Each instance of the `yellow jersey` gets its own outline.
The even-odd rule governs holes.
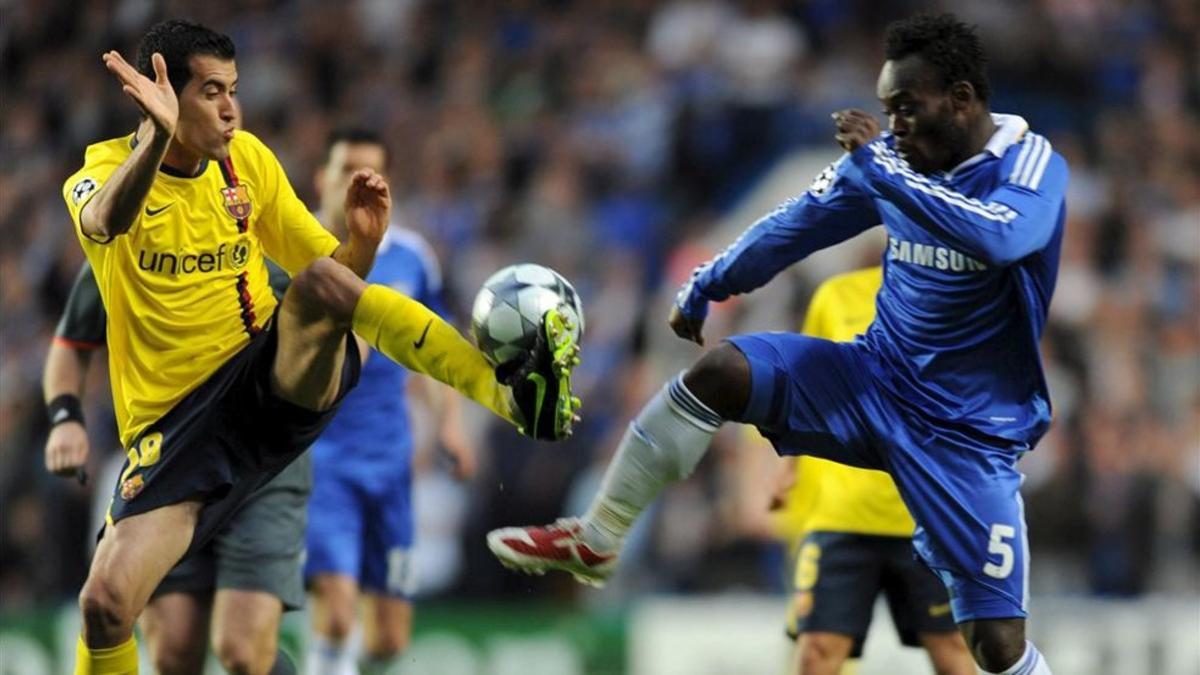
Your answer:
[[[195,176],[186,177],[161,167],[131,228],[106,242],[83,233],[79,213],[133,150],[133,135],[105,141],[87,147],[84,166],[67,180],[62,191],[80,242],[93,270],[108,315],[107,338],[112,395],[121,441],[128,448],[143,432],[243,347],[266,325],[276,306],[263,256],[267,255],[293,276],[316,258],[332,254],[340,242],[323,228],[296,195],[276,157],[257,137],[239,130],[231,140],[229,157],[222,161],[208,160]]]
[[[888,473],[851,467],[815,457],[801,456],[797,463],[797,481],[788,496],[787,505],[777,516],[776,525],[779,532],[792,540],[809,531],[828,531],[887,536],[912,536],[915,525]],[[836,341],[849,341],[866,330],[875,318],[875,298],[882,283],[882,267],[874,267],[832,277],[819,287],[812,298],[802,331],[806,334]]]

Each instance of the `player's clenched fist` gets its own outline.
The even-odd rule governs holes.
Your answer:
[[[89,449],[89,443],[86,429],[80,424],[76,422],[66,422],[55,425],[51,430],[45,446],[45,462],[47,470],[57,475],[66,476],[74,475],[86,463]]]
[[[831,114],[837,129],[835,140],[846,152],[851,152],[866,144],[880,134],[880,125],[872,116],[859,109],[846,109]]]

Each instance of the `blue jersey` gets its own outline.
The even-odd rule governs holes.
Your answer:
[[[1045,431],[1052,415],[1038,348],[1056,278],[1065,213],[1067,164],[1044,137],[1030,132],[1023,118],[994,114],[998,129],[982,152],[947,173],[919,175],[894,151],[894,138],[886,134],[830,165],[804,194],[790,200],[754,224],[726,250],[697,270],[677,298],[677,305],[688,318],[703,319],[709,301],[720,301],[763,285],[783,269],[820,249],[839,243],[882,222],[890,239],[884,258],[884,282],[877,299],[877,319],[860,339],[876,356],[873,376],[900,402],[927,418],[967,425],[983,433],[1031,447]]]
[[[343,466],[382,463],[389,465],[408,461],[411,451],[411,434],[405,390],[408,371],[386,357],[376,354],[369,357],[362,370],[358,386],[347,395],[337,415],[321,437],[318,450],[334,446],[338,448],[337,463]],[[424,304],[442,316],[446,314],[441,298],[442,284],[439,266],[429,245],[417,233],[391,226],[380,244],[373,269],[366,279],[369,283],[386,285]]]

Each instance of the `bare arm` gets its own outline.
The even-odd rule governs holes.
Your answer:
[[[45,402],[49,404],[63,396],[73,397],[77,400],[82,395],[88,367],[91,360],[91,350],[73,348],[56,341],[51,344],[46,360],[43,379],[43,394]],[[89,450],[87,433],[81,419],[55,423],[52,415],[52,427],[45,446],[45,462],[47,470],[59,475],[68,476],[75,475],[86,463]]]
[[[90,237],[98,239],[110,239],[126,232],[135,221],[174,135],[178,117],[178,101],[168,81],[166,65],[162,55],[155,53],[152,58],[155,74],[154,82],[140,74],[115,51],[104,55],[105,66],[121,81],[124,90],[137,104],[145,116],[137,132],[138,143],[131,153],[83,208],[79,217],[82,231]]]
[[[476,450],[465,431],[462,416],[462,399],[452,388],[430,377],[415,377],[410,380],[409,392],[424,402],[434,418],[434,448],[439,442],[441,447],[454,462],[453,474],[458,480],[468,480],[476,474],[478,462]],[[422,456],[417,463],[428,463],[433,459],[432,454],[422,448],[417,450]]]
[[[355,272],[361,278],[365,278],[373,267],[376,251],[387,229],[390,218],[391,201],[389,185],[382,176],[369,169],[361,169],[353,176],[345,200],[345,207],[347,226],[347,239],[333,253],[332,257]]]

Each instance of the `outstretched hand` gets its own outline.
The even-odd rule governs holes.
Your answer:
[[[879,135],[881,131],[880,125],[871,115],[859,109],[845,109],[831,114],[837,129],[835,140],[846,152],[851,152],[865,145]]]
[[[107,69],[115,75],[121,83],[124,92],[131,97],[158,130],[170,136],[174,136],[179,116],[179,106],[178,99],[169,80],[165,60],[161,54],[153,53],[151,60],[155,75],[154,81],[139,72],[116,51],[109,51],[102,56]]]
[[[344,206],[348,233],[352,239],[378,244],[382,239],[390,221],[391,199],[389,187],[385,178],[371,169],[360,169],[353,176],[347,191]]]
[[[704,323],[704,319],[696,320],[688,319],[678,307],[673,304],[668,320],[670,326],[677,336],[686,340],[694,342],[700,346],[704,346],[704,339],[702,333]]]

